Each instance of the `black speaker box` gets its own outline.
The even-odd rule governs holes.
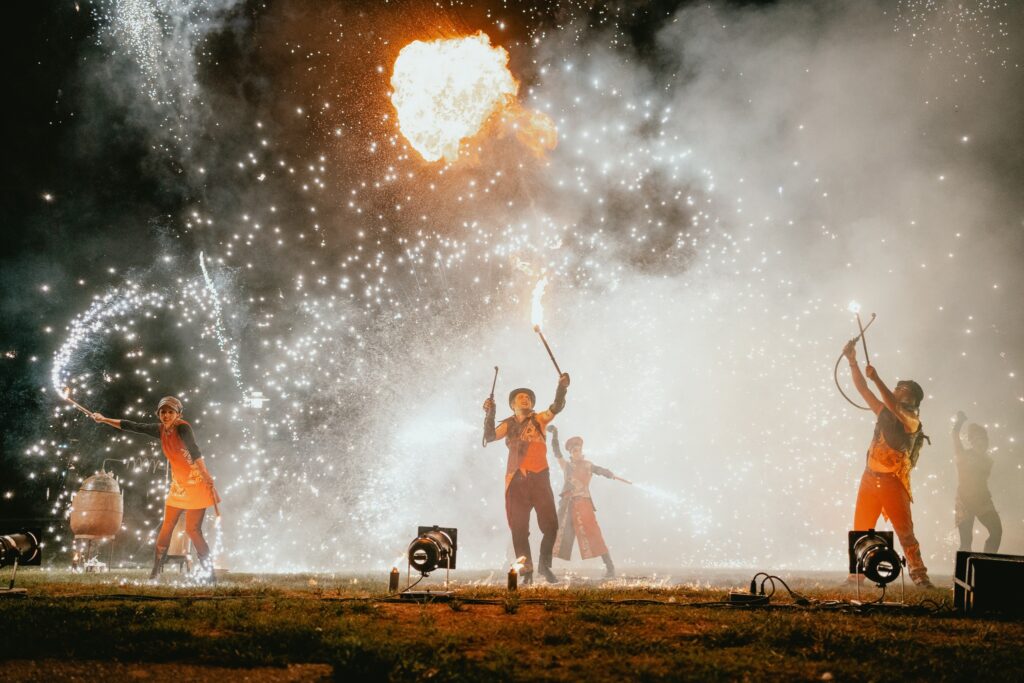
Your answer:
[[[1024,618],[1024,556],[959,551],[956,556],[954,575],[954,607],[963,616],[998,615]]]

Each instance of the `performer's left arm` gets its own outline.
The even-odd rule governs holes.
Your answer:
[[[560,461],[563,460],[563,455],[560,447],[557,428],[553,425],[549,425],[546,430],[552,434],[552,448],[554,456]]]
[[[866,376],[875,383],[884,404],[902,423],[906,432],[911,433],[916,432],[920,424],[920,420],[915,416],[903,409],[892,392],[878,375],[876,370],[873,365],[867,364],[865,371]]]
[[[607,478],[615,479],[616,477],[612,471],[606,468],[596,465],[592,465],[591,469],[593,473]]]
[[[559,413],[564,409],[567,390],[570,380],[568,373],[562,373],[557,385],[555,399],[548,409],[537,414],[538,419],[544,427]]]

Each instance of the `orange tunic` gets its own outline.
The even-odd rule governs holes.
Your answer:
[[[548,469],[545,430],[547,423],[551,421],[550,413],[532,413],[521,421],[514,416],[510,417],[503,421],[507,426],[506,441],[509,451],[506,470],[505,486],[506,490],[518,470],[525,474],[542,472]]]
[[[179,424],[189,424],[180,418],[172,425],[170,430],[160,429],[160,439],[163,452],[168,461],[171,471],[170,484],[165,503],[171,507],[182,509],[204,509],[219,501],[214,490],[206,484],[201,471],[176,430]]]

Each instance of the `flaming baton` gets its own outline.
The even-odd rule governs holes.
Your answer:
[[[534,288],[532,300],[532,315],[533,329],[539,336],[559,376],[563,374],[541,329],[541,325],[543,321],[543,308],[541,300],[548,281],[545,274],[540,280]]]

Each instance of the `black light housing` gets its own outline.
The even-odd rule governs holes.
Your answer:
[[[860,574],[881,587],[897,579],[902,572],[903,560],[893,547],[893,532],[870,529],[865,531],[850,531],[848,540],[849,570],[850,575]]]
[[[16,533],[4,534],[0,535],[0,567],[15,565],[41,565],[41,553],[40,546],[41,532],[37,530],[22,530]]]
[[[453,528],[443,528],[435,525],[428,527],[424,526],[418,527],[417,538],[410,543],[408,550],[408,563],[411,568],[419,572],[424,576],[439,568],[452,569],[456,568],[457,540],[457,530]]]

